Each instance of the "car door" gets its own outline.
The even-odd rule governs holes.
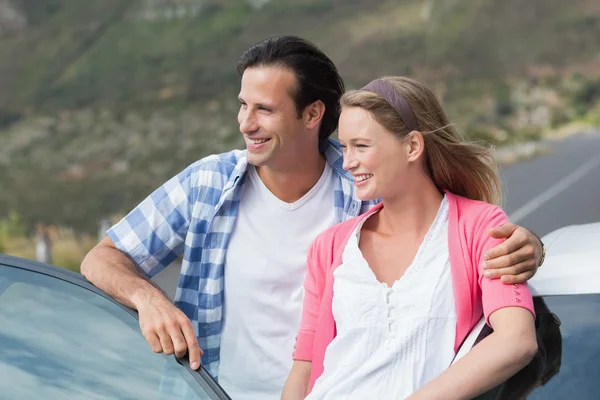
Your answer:
[[[583,225],[564,227],[553,232],[542,238],[548,249],[546,261],[533,279],[528,283],[534,297],[542,299],[552,314],[556,315],[560,322],[560,336],[557,343],[551,343],[550,351],[559,352],[560,364],[557,373],[542,386],[528,378],[528,374],[522,374],[523,379],[517,378],[477,398],[479,400],[492,400],[517,399],[504,391],[509,385],[519,391],[528,393],[527,399],[537,400],[571,399],[600,399],[600,365],[597,361],[600,357],[600,261],[600,252],[597,247],[600,242],[600,222]],[[466,354],[485,333],[486,329],[484,318],[473,329],[459,350],[454,362]]]
[[[88,283],[80,275],[65,270],[7,256],[0,256],[0,399],[22,399],[43,398],[49,400],[62,399],[172,399],[201,400],[229,398],[204,370],[192,371],[186,360],[179,360],[174,357],[153,353],[141,334],[136,313],[120,305],[111,298]]]
[[[560,328],[562,339],[562,354],[559,372],[543,386],[536,388],[527,399],[533,400],[572,399],[596,399],[600,397],[600,347],[600,294],[583,294],[581,295],[551,296],[543,297],[550,310],[557,315],[561,322]]]
[[[512,400],[519,399],[509,392],[529,393],[526,398],[531,400],[588,399],[595,399],[599,397],[600,389],[600,363],[596,360],[600,359],[600,294],[583,294],[579,295],[548,296],[542,297],[549,310],[560,319],[560,335],[546,352],[557,352],[560,360],[559,368],[556,374],[542,386],[539,381],[531,379],[531,374],[518,374],[503,387],[499,387],[477,398],[479,400]],[[484,329],[484,323],[475,327],[459,351],[457,359],[468,352],[476,341],[481,338],[481,334]]]

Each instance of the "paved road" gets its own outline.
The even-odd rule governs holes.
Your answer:
[[[578,224],[600,221],[600,131],[599,133],[576,136],[553,144],[554,150],[551,154],[507,167],[501,171],[506,193],[504,207],[513,221],[537,232],[540,236],[565,225]]]
[[[505,198],[504,207],[513,221],[534,231],[541,236],[562,226],[600,221],[600,132],[594,134],[578,135],[559,142],[549,142],[552,150],[549,154],[503,168],[501,172],[505,188]],[[173,296],[179,272],[177,265],[172,265],[154,279],[169,295]]]

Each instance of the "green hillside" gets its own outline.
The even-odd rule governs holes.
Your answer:
[[[15,209],[29,227],[39,221],[94,232],[100,218],[125,212],[158,185],[191,162],[207,154],[242,145],[235,119],[239,80],[234,63],[245,48],[268,36],[294,33],[315,42],[336,62],[350,89],[383,74],[407,74],[424,80],[436,88],[454,120],[474,137],[503,142],[538,135],[551,128],[576,119],[593,119],[600,111],[600,3],[596,0],[527,0],[431,0],[427,1],[321,0],[237,0],[0,0],[0,207],[0,218]]]

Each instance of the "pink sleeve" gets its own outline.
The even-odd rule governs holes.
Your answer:
[[[484,261],[483,256],[486,251],[493,248],[502,243],[505,239],[496,239],[491,237],[488,233],[489,229],[500,226],[509,221],[503,210],[499,207],[495,207],[488,215],[482,224],[478,234],[479,245],[476,248],[474,261],[477,262],[479,283],[481,288],[483,309],[487,324],[491,326],[489,319],[490,315],[499,309],[506,307],[521,307],[530,311],[535,319],[535,315],[532,296],[527,284],[505,284],[499,279],[490,279],[483,276],[484,271],[482,266]]]
[[[325,248],[326,248],[321,234],[312,244],[308,252],[307,259],[307,272],[304,282],[304,294],[303,307],[300,328],[296,340],[293,357],[294,360],[312,361],[312,354],[313,344],[317,321],[325,285],[327,267],[323,255]]]

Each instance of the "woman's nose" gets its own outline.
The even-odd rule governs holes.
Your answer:
[[[344,155],[343,162],[343,166],[342,164],[343,169],[348,170],[350,170],[357,167],[358,163],[357,160],[356,160],[347,153],[347,154]]]

